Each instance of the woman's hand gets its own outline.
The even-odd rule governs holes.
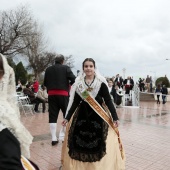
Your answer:
[[[62,122],[62,126],[66,126],[66,125],[68,122],[67,118],[66,120],[65,118]]]
[[[119,120],[113,122],[115,128],[117,128],[119,124],[118,121]]]

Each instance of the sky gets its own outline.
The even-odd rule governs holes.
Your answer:
[[[62,54],[66,56],[72,55],[75,61],[73,71],[76,75],[76,71],[81,69],[83,60],[86,58],[93,58],[100,73],[105,76],[110,77],[114,76],[118,73],[124,77],[131,76],[137,81],[139,77],[146,78],[147,74],[154,78],[167,75],[170,80],[170,0],[85,0],[15,0],[1,0],[0,10],[14,9],[21,4],[29,7],[35,19],[37,19],[42,26],[45,35],[48,39],[50,48],[54,50],[57,54]]]

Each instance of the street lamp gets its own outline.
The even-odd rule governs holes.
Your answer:
[[[151,71],[149,72],[154,73],[154,79],[156,79],[156,71]]]
[[[125,73],[126,69],[125,68],[121,69],[123,70],[123,79],[125,79]]]

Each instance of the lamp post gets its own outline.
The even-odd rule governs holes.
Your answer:
[[[156,81],[156,71],[151,71],[149,72],[154,73],[154,81]]]
[[[125,68],[121,69],[123,70],[123,79],[125,79],[125,75],[126,69]]]

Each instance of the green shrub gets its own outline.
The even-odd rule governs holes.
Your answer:
[[[19,79],[23,85],[26,84],[27,80],[27,72],[22,63],[23,62],[19,62],[16,66],[15,71],[16,83]]]
[[[166,76],[164,77],[160,77],[157,79],[155,85],[156,83],[156,87],[158,84],[162,85],[166,85],[166,87],[170,87],[170,83],[169,80]]]

